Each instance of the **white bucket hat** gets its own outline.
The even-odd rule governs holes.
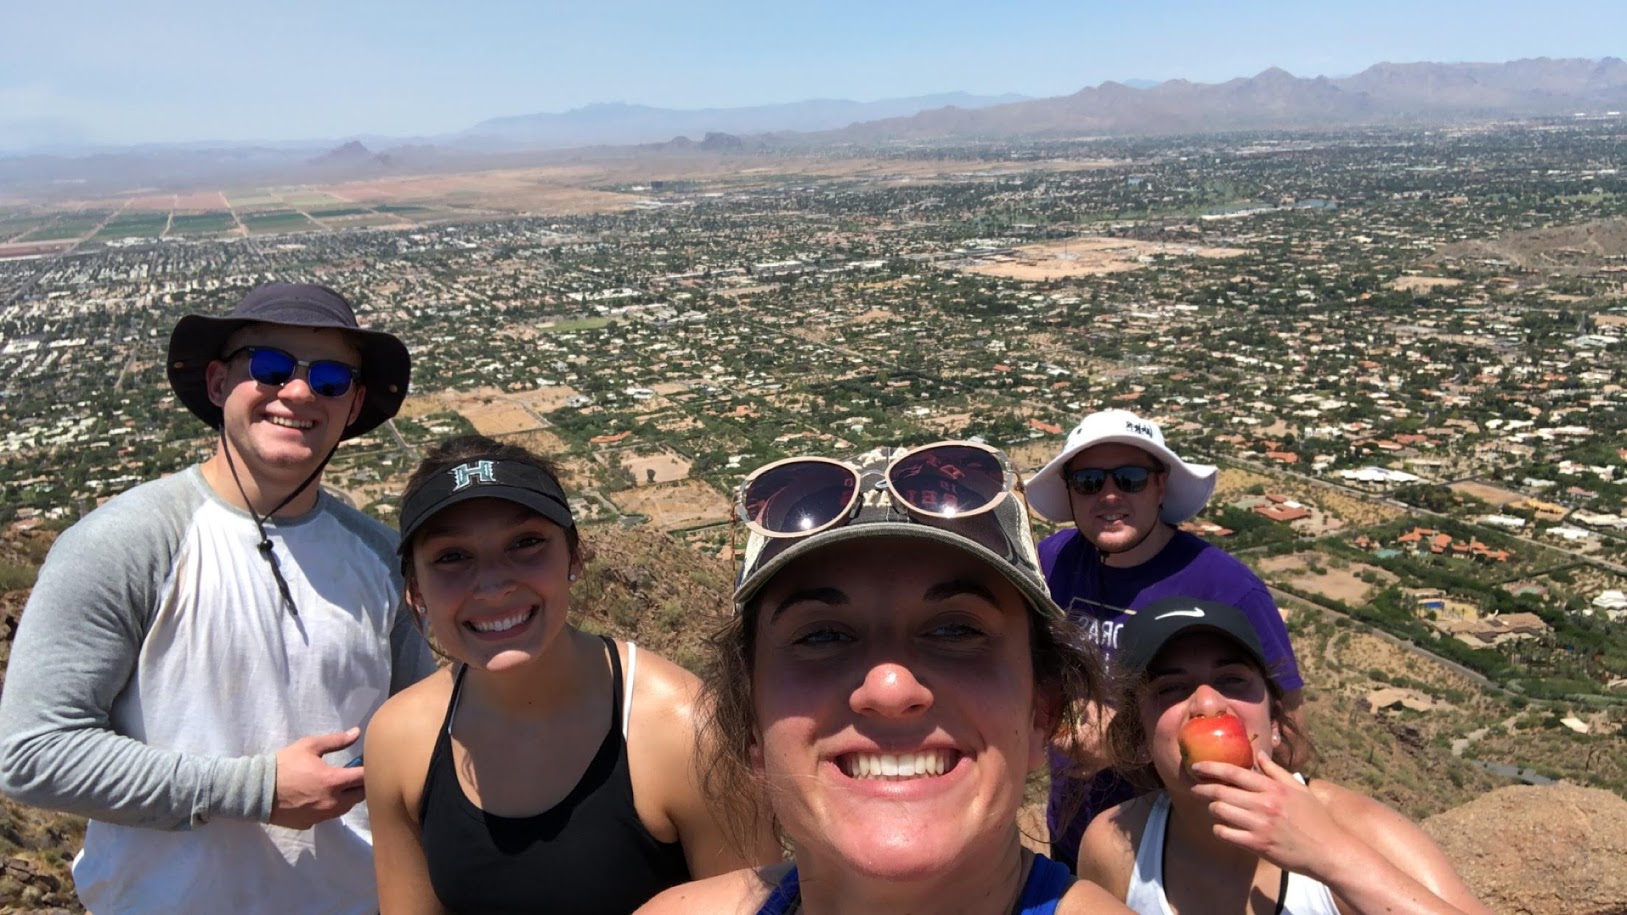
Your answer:
[[[1185,462],[1167,446],[1157,424],[1124,410],[1113,409],[1086,415],[1069,434],[1063,451],[1034,475],[1025,486],[1029,504],[1036,513],[1054,522],[1072,520],[1072,511],[1063,471],[1069,461],[1080,452],[1098,444],[1121,443],[1140,448],[1160,461],[1168,472],[1160,516],[1165,523],[1177,524],[1194,516],[1204,508],[1215,487],[1217,466]]]

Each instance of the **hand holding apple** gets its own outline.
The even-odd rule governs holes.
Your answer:
[[[1227,763],[1243,768],[1252,768],[1254,764],[1254,748],[1241,719],[1231,714],[1191,718],[1183,724],[1177,736],[1183,764],[1189,768],[1192,763],[1210,761]]]

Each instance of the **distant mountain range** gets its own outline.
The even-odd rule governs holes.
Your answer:
[[[740,108],[678,110],[620,103],[598,104],[562,113],[540,113],[488,120],[450,135],[409,139],[367,136],[345,141],[249,144],[176,144],[25,155],[0,153],[0,190],[86,194],[139,185],[159,188],[273,180],[339,180],[347,176],[519,166],[568,155],[723,154],[764,150],[802,150],[830,145],[1034,136],[1146,135],[1248,130],[1327,129],[1357,125],[1446,123],[1583,114],[1605,116],[1627,111],[1627,62],[1611,56],[1600,60],[1539,58],[1502,63],[1380,63],[1348,78],[1299,78],[1277,68],[1213,85],[1182,80],[1109,82],[1062,97],[1038,99],[956,93],[869,102],[822,100]]]
[[[1597,115],[1627,110],[1627,62],[1612,56],[1601,60],[1531,59],[1499,64],[1461,63],[1381,63],[1353,76],[1336,79],[1296,77],[1279,68],[1213,85],[1171,79],[1141,90],[1113,81],[1063,97],[1032,100],[975,111],[950,108],[852,126],[826,139],[852,141],[1070,134],[1171,134],[1253,129],[1307,129],[1387,123],[1436,123],[1509,117],[1558,116],[1582,113]]]
[[[1024,101],[1027,97],[1015,94],[984,96],[958,92],[935,95],[864,102],[835,99],[816,99],[784,104],[745,107],[678,110],[623,103],[595,104],[562,113],[540,113],[487,120],[442,140],[459,148],[484,150],[619,145],[665,142],[680,136],[699,141],[708,133],[749,134],[782,131],[815,132],[846,127],[856,123],[909,116],[932,109],[950,107],[969,111]]]

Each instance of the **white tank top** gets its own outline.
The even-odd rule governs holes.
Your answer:
[[[1163,892],[1163,852],[1170,802],[1168,793],[1160,792],[1148,819],[1137,853],[1126,899],[1126,905],[1139,915],[1174,915]],[[1330,891],[1325,885],[1306,876],[1284,872],[1286,877],[1276,911],[1280,915],[1340,915]],[[1296,774],[1303,784],[1304,779]]]

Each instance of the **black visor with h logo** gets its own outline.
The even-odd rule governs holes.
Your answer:
[[[565,494],[554,477],[535,465],[508,460],[474,459],[440,470],[423,485],[406,495],[402,505],[398,553],[405,554],[416,531],[442,510],[471,499],[494,498],[518,504],[565,528],[572,527],[574,523]]]

